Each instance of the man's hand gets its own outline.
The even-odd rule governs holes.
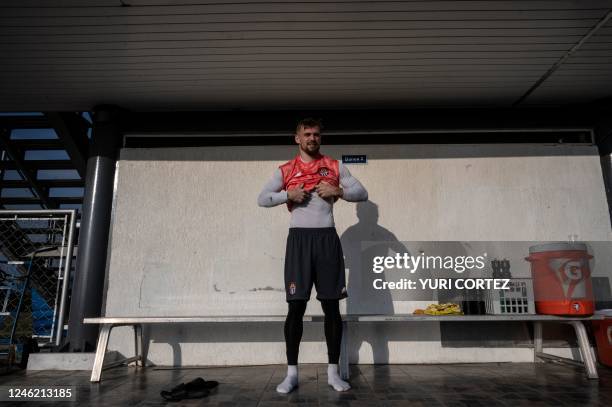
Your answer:
[[[321,198],[326,199],[332,197],[336,200],[338,198],[342,196],[342,189],[338,187],[333,186],[326,182],[323,181],[316,185],[315,189],[318,194]]]
[[[303,182],[298,188],[289,190],[287,192],[287,196],[290,201],[297,203],[301,203],[305,200],[310,196],[310,192],[306,191],[303,189],[304,185]]]

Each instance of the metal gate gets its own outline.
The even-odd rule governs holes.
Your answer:
[[[41,347],[55,345],[59,347],[63,339],[64,323],[66,315],[69,284],[73,266],[74,247],[76,227],[76,210],[0,210],[0,263],[11,265],[11,270],[3,270],[12,275],[27,275],[26,262],[32,261],[30,272],[30,282],[21,309],[18,336],[31,336],[36,339]],[[8,297],[7,301],[12,301],[14,297]]]

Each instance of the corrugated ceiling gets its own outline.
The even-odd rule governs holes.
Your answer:
[[[399,107],[512,106],[612,9],[612,0],[578,1],[555,0],[475,1],[245,1],[134,0],[112,1],[91,0],[5,0],[0,3],[0,50],[2,57],[0,111],[41,110],[88,110],[100,103],[114,103],[135,110],[197,110],[213,108],[368,107]],[[577,102],[590,102],[612,96],[612,23],[605,24],[520,104],[525,105],[561,105]]]

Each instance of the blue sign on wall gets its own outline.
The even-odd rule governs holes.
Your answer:
[[[345,164],[363,164],[367,163],[367,156],[365,155],[342,155],[342,163]]]

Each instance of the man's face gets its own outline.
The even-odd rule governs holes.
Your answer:
[[[310,155],[318,153],[320,146],[321,141],[320,128],[317,126],[313,127],[300,127],[299,131],[295,136],[295,140],[301,150]]]

